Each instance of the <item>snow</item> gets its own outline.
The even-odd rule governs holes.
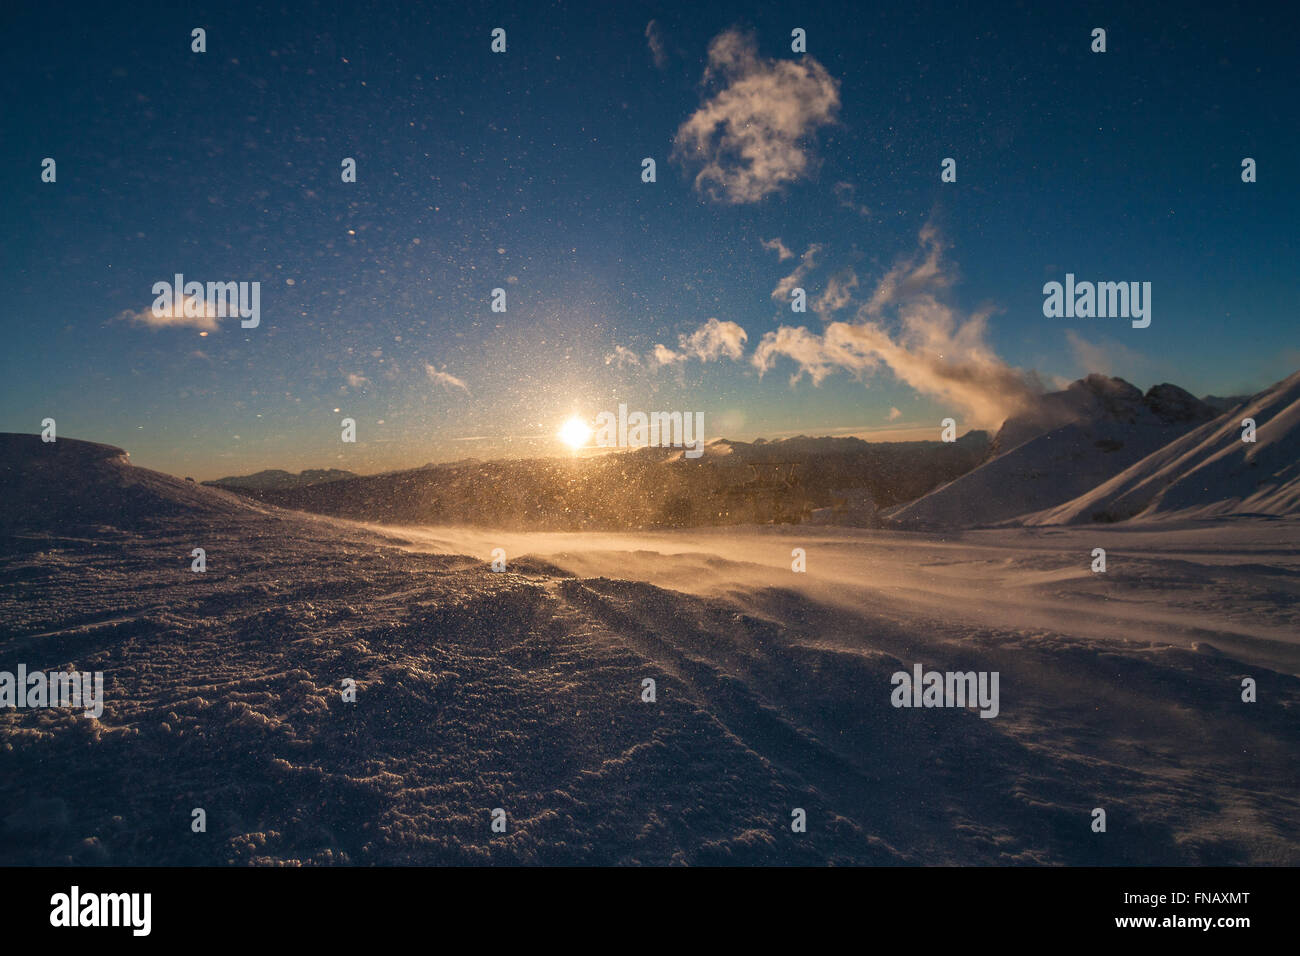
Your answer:
[[[1025,517],[1025,523],[1045,525],[1100,521],[1192,519],[1233,515],[1294,516],[1300,513],[1300,372],[1257,395],[1245,404],[1157,450],[1109,480],[1063,504]],[[1256,424],[1255,442],[1243,441],[1243,421],[1250,417]]]
[[[1300,554],[1287,522],[1245,521],[999,529],[939,534],[794,526],[580,534],[504,533],[485,528],[368,526],[281,510],[130,465],[120,450],[4,437],[0,484],[0,668],[103,670],[106,710],[96,721],[60,709],[0,710],[0,862],[138,864],[534,863],[931,864],[1300,864],[1300,654],[1296,609]],[[973,710],[891,708],[890,675],[919,663],[927,668],[1000,672],[1000,715],[984,720]],[[1092,833],[1090,812],[1107,809],[1108,833]],[[507,809],[507,833],[492,833],[489,812]],[[1241,702],[1245,676],[1259,682],[1258,703]],[[208,571],[190,571],[192,548],[206,548]],[[790,831],[794,807],[808,811],[807,833]],[[1107,573],[1089,570],[1095,547],[1107,549]],[[207,810],[207,833],[190,831],[193,808]],[[643,679],[657,681],[656,703],[641,701]],[[506,571],[489,570],[494,548],[506,550]],[[793,549],[805,549],[807,572],[790,569]],[[342,701],[344,678],[356,680],[356,703]]]
[[[1067,424],[1031,439],[923,497],[892,511],[887,517],[898,527],[914,529],[989,525],[1011,520],[1027,511],[1042,509],[1083,493],[1182,433],[1178,426],[1135,426],[1111,422]]]
[[[1043,399],[1039,407],[1005,423],[993,442],[993,457],[977,468],[923,496],[885,513],[891,525],[908,529],[972,527],[1005,524],[1051,525],[1105,521],[1206,518],[1232,515],[1295,516],[1300,503],[1300,379],[1300,372],[1217,417],[1212,407],[1173,385],[1157,385],[1143,395],[1125,381],[1093,375]],[[1242,442],[1242,421],[1252,417],[1258,427],[1256,442]]]

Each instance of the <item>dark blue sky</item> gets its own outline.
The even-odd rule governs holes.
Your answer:
[[[0,148],[6,168],[0,289],[4,342],[0,430],[32,432],[54,416],[61,435],[123,444],[138,463],[204,478],[271,467],[337,466],[367,471],[440,459],[562,453],[552,438],[560,421],[618,407],[704,411],[707,437],[829,433],[932,438],[942,417],[995,428],[999,382],[1031,372],[1048,387],[1095,369],[1145,386],[1170,380],[1199,394],[1252,392],[1300,368],[1297,302],[1297,13],[1253,5],[1011,5],[906,3],[879,10],[860,4],[246,4],[215,4],[7,4],[0,20],[6,42]],[[261,327],[155,327],[122,316],[150,308],[153,284],[179,273],[196,280],[261,282]],[[1042,284],[1068,273],[1092,280],[1152,282],[1152,326],[1138,330],[1122,319],[1045,319]],[[757,144],[794,177],[768,177],[718,140],[724,185],[694,184],[708,157],[673,147],[691,118],[730,111],[742,138],[769,120],[776,140]],[[771,293],[812,245],[814,266],[798,280],[816,300],[837,276],[857,280],[841,308],[797,315]],[[711,319],[747,336],[738,356],[688,338]],[[886,341],[844,358],[830,324]],[[763,370],[753,361],[765,336],[785,326],[808,335],[770,350]],[[809,91],[834,99],[824,123],[806,114]],[[912,279],[918,299],[880,293],[890,279]],[[975,383],[948,389],[944,363],[970,370]],[[339,443],[342,416],[358,420],[358,444]],[[508,313],[489,311],[491,288],[507,288]],[[190,52],[190,29],[207,29],[207,53]],[[957,183],[940,183],[940,160],[957,159]],[[1107,53],[1089,52],[1092,28],[1107,29]],[[792,28],[807,30],[808,54],[790,52]],[[358,182],[340,182],[340,161],[356,157]],[[507,29],[507,53],[489,51],[491,29]],[[57,159],[57,183],[40,182],[42,158]],[[1241,182],[1240,161],[1257,159],[1258,183]],[[644,156],[658,161],[658,182],[640,182]],[[708,55],[714,42],[738,52],[728,63]]]

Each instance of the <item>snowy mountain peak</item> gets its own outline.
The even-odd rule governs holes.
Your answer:
[[[1067,424],[1077,424],[1085,427],[1108,423],[1159,427],[1208,421],[1217,415],[1213,408],[1177,386],[1166,383],[1154,386],[1144,395],[1137,387],[1120,378],[1091,374],[1072,383],[1064,390],[1043,395],[1035,406],[1006,420],[994,440],[991,457],[1008,452],[1032,438]]]
[[[1231,515],[1263,515],[1280,518],[1300,511],[1300,372],[1251,397],[1247,403],[1161,447],[1112,478],[1072,500],[1024,517],[1025,524],[1063,524],[1136,519],[1197,518]],[[1244,423],[1247,418],[1255,425],[1253,437]]]

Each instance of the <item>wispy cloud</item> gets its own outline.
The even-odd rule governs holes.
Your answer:
[[[772,298],[784,304],[788,302],[791,291],[797,287],[801,287],[806,277],[816,266],[816,257],[822,247],[818,244],[811,244],[800,258],[800,262],[791,273],[781,279],[771,293]],[[788,256],[781,256],[782,260]]]
[[[458,389],[470,395],[470,390],[467,384],[459,378],[447,372],[438,370],[427,363],[425,367],[426,374],[432,382],[443,387],[447,392]]]
[[[762,247],[766,250],[778,253],[778,257],[780,261],[785,261],[794,257],[794,253],[785,246],[781,239],[778,237],[771,240],[761,240]]]
[[[156,315],[151,307],[135,312],[128,310],[118,314],[117,319],[153,329],[178,328],[192,328],[206,332],[217,331],[219,315],[215,303],[210,304],[202,297],[184,296],[178,306],[171,311],[182,313],[178,315],[165,314]]]
[[[1094,343],[1085,339],[1073,329],[1066,329],[1066,337],[1076,364],[1084,374],[1095,373],[1132,378],[1141,378],[1153,374],[1152,362],[1140,353],[1112,339],[1103,338]]]
[[[661,344],[656,344],[648,357],[649,363],[652,367],[670,365],[687,360],[687,356]]]
[[[955,270],[950,266],[946,270],[941,266],[945,248],[937,228],[927,223],[919,232],[919,247],[916,254],[900,259],[879,282],[864,310],[868,316],[879,316],[886,308],[925,294],[936,295],[951,286],[957,279]]]
[[[733,360],[738,360],[742,357],[744,344],[747,340],[747,334],[741,326],[731,321],[722,322],[712,317],[689,336],[679,336],[679,343],[686,352],[703,361],[711,361],[724,356]]]
[[[805,55],[795,61],[760,58],[754,34],[731,29],[715,37],[709,48],[704,84],[721,84],[721,88],[681,125],[675,137],[673,156],[690,169],[696,169],[694,187],[715,201],[731,204],[755,203],[808,175],[817,162],[809,141],[820,128],[834,121],[840,104],[838,83],[815,58]]]
[[[867,206],[857,202],[855,198],[855,187],[849,182],[837,182],[833,187],[833,192],[841,207],[848,209],[864,217],[869,216],[871,211]]]
[[[823,291],[812,303],[813,311],[825,321],[832,315],[848,306],[852,300],[853,291],[858,287],[858,277],[851,267],[832,275]]]
[[[605,356],[605,365],[615,364],[621,370],[627,365],[636,366],[640,365],[640,359],[634,351],[621,345],[616,345],[614,351]]]
[[[1035,374],[1011,367],[998,357],[986,339],[991,309],[964,315],[942,298],[955,277],[943,260],[943,245],[936,229],[928,225],[920,232],[918,253],[900,260],[878,284],[868,301],[860,306],[853,322],[831,322],[820,335],[803,327],[782,327],[763,336],[751,360],[762,374],[773,368],[780,358],[792,359],[798,366],[791,383],[806,375],[817,385],[838,368],[863,378],[883,365],[914,390],[954,407],[972,427],[997,427],[1008,416],[1028,405],[1042,388]]]
[[[656,68],[663,70],[667,63],[667,53],[661,29],[656,20],[652,19],[647,24],[645,31],[647,45]]]
[[[656,345],[649,358],[651,366],[671,365],[693,359],[706,362],[728,358],[737,362],[743,357],[744,345],[748,336],[744,329],[736,323],[729,321],[724,322],[712,317],[692,333],[678,335],[678,349],[674,350],[661,344]]]

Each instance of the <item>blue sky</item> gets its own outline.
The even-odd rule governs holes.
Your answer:
[[[1170,380],[1198,394],[1253,392],[1300,368],[1297,301],[1295,14],[1236,6],[1086,4],[1068,12],[1027,4],[992,11],[923,3],[869,11],[856,4],[491,4],[393,9],[387,4],[273,6],[228,2],[208,5],[8,4],[0,19],[7,42],[0,152],[6,162],[0,430],[33,432],[53,416],[62,435],[124,445],[137,463],[203,478],[273,467],[344,467],[363,472],[452,458],[562,454],[553,436],[562,420],[618,407],[704,411],[707,438],[827,434],[932,438],[947,414],[966,427],[993,427],[1026,382],[1051,386],[1094,370],[1124,376],[1143,388]],[[167,326],[129,320],[151,306],[153,284],[180,272],[188,279],[261,282],[261,325]],[[1122,319],[1045,319],[1042,285],[1069,272],[1087,280],[1152,282],[1152,326],[1138,331]],[[797,314],[772,294],[812,247],[814,266],[798,277],[811,302],[852,281],[842,306]],[[358,443],[339,442],[341,417],[357,419]],[[939,182],[942,158],[957,159],[957,182]],[[191,53],[190,30],[207,29],[207,53]],[[1107,53],[1090,52],[1092,28],[1107,29]],[[342,158],[357,159],[357,183],[340,182]],[[1241,182],[1242,157],[1258,161],[1258,182]],[[489,311],[494,287],[507,289],[507,313]],[[507,52],[490,52],[492,28],[507,30]],[[641,182],[641,159],[656,158],[657,182]],[[57,182],[41,182],[42,158],[56,158]],[[792,28],[807,31],[807,53],[791,52]]]

